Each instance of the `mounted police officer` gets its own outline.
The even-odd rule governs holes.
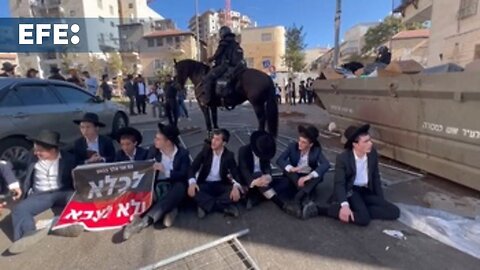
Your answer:
[[[215,61],[215,65],[205,77],[205,105],[209,104],[212,98],[212,93],[215,80],[219,78],[227,72],[232,76],[234,74],[245,66],[245,63],[243,57],[243,50],[235,39],[235,35],[228,26],[224,26],[220,28],[219,33],[221,39],[218,47],[214,55],[208,59],[208,63]],[[226,93],[220,93],[221,96],[226,96]]]

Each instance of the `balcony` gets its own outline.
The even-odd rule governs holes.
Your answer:
[[[404,0],[400,6],[395,9],[395,12],[401,12],[403,17],[403,21],[406,23],[412,23],[417,22],[422,23],[426,21],[431,20],[432,14],[433,0]]]

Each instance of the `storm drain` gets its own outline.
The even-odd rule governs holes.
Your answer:
[[[203,269],[220,270],[243,270],[247,269],[255,270],[259,268],[238,239],[240,237],[248,234],[249,230],[247,229],[230,235],[169,258],[140,269],[143,270],[199,270]]]

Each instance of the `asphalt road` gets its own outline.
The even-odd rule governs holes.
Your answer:
[[[265,202],[250,211],[241,208],[241,216],[236,219],[224,217],[220,214],[213,214],[201,221],[197,219],[194,209],[188,208],[181,211],[174,226],[168,229],[150,227],[126,242],[120,243],[118,231],[92,232],[84,232],[79,238],[67,238],[55,236],[49,236],[31,250],[16,256],[0,256],[0,269],[134,269],[154,263],[244,229],[249,229],[250,233],[239,239],[248,253],[261,269],[478,269],[479,260],[447,246],[398,222],[373,221],[366,229],[343,224],[335,220],[323,217],[316,218],[305,221],[294,219],[279,211],[273,203]],[[422,198],[429,191],[440,191],[450,194],[469,194],[472,192],[445,181],[417,175],[418,171],[402,172],[383,165],[381,171],[384,180],[386,197],[395,202],[423,205]],[[234,151],[248,140],[248,135],[256,126],[253,111],[248,107],[240,107],[230,112],[220,112],[220,123],[231,130],[234,135],[228,147]],[[182,139],[194,156],[200,149],[205,135],[205,131],[196,131],[195,127],[203,127],[203,118],[195,108],[192,112],[192,121],[182,121],[180,125],[184,131]],[[6,250],[11,243],[11,222],[9,217],[2,216],[0,223],[0,251]],[[286,144],[296,136],[296,127],[289,122],[282,121],[278,152],[284,149]],[[321,140],[328,158],[334,163],[335,152],[341,150],[337,138],[323,133]],[[145,144],[152,143],[156,128],[155,123],[136,125],[143,132]],[[381,233],[385,229],[399,229],[407,235],[407,240],[399,240]],[[319,189],[319,200],[324,199],[332,186],[330,174]],[[207,256],[201,260],[207,261],[215,258]],[[52,213],[44,213],[41,218],[49,217]],[[207,265],[204,269],[216,269]],[[234,267],[230,269],[245,269]]]

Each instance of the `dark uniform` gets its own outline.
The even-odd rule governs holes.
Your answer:
[[[165,107],[166,115],[168,119],[170,125],[177,127],[178,119],[178,111],[177,92],[177,88],[175,87],[174,82],[170,80],[165,83]]]

